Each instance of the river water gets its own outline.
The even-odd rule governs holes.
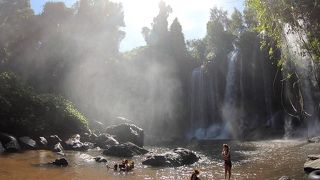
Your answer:
[[[320,144],[308,144],[302,140],[279,140],[257,141],[248,141],[244,142],[238,141],[207,141],[196,141],[186,147],[195,150],[201,157],[200,161],[192,165],[175,168],[153,168],[140,164],[145,156],[138,156],[133,158],[136,166],[133,172],[125,173],[120,173],[106,168],[107,164],[111,166],[116,163],[120,163],[121,159],[113,157],[106,157],[109,163],[98,163],[93,160],[94,156],[101,155],[101,150],[95,149],[84,152],[65,151],[66,157],[70,164],[68,167],[55,167],[44,165],[46,163],[54,160],[60,155],[47,151],[28,151],[21,153],[0,155],[0,179],[28,180],[41,179],[56,180],[71,179],[69,180],[84,179],[92,180],[103,179],[113,180],[122,179],[136,180],[135,179],[183,180],[189,179],[192,172],[195,168],[200,170],[200,179],[224,179],[224,173],[223,162],[220,157],[221,147],[223,143],[228,143],[231,149],[231,157],[233,162],[232,175],[232,179],[258,179],[256,180],[279,179],[282,175],[287,175],[294,179],[307,179],[303,170],[303,166],[308,154],[320,153]],[[147,147],[148,150],[158,153],[165,152],[170,147]]]

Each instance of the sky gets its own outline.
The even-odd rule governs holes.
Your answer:
[[[231,14],[235,6],[238,10],[243,11],[244,5],[244,0],[163,0],[169,5],[170,5],[173,11],[169,17],[169,26],[173,19],[177,17],[182,26],[182,29],[186,40],[203,38],[206,33],[206,23],[208,22],[210,13],[210,8],[217,7],[222,8]],[[115,2],[121,2],[123,6],[125,25],[127,26],[122,29],[126,32],[126,37],[122,41],[120,45],[120,51],[127,51],[139,46],[146,45],[141,32],[142,27],[150,27],[154,17],[158,14],[158,4],[160,0],[111,0]],[[36,14],[41,13],[44,4],[48,1],[62,1],[68,6],[72,6],[77,0],[31,0],[31,6],[34,10]]]

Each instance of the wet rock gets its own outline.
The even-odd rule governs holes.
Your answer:
[[[320,170],[320,155],[308,155],[308,160],[305,162],[304,167],[304,171],[308,173],[309,173],[315,170]]]
[[[19,140],[21,146],[26,149],[31,149],[33,150],[38,148],[38,146],[35,140],[31,139],[30,137],[24,136],[22,137],[20,137]]]
[[[8,152],[16,152],[21,150],[21,148],[16,138],[8,134],[4,133],[0,133],[0,141],[3,145],[7,153]]]
[[[312,171],[308,176],[308,180],[320,180],[320,170],[314,170],[316,171]]]
[[[80,136],[81,135],[77,134],[75,135],[64,142],[64,144],[63,144],[65,149],[68,150],[81,151],[85,151],[89,149],[90,147],[88,143],[84,143],[80,141]]]
[[[309,138],[308,141],[310,143],[320,143],[320,136],[316,136],[316,137]]]
[[[84,133],[81,137],[82,141],[86,142],[95,142],[93,141],[92,141],[91,136],[92,133]]]
[[[196,155],[196,153],[190,150],[183,148],[177,148],[175,149],[162,154],[158,154],[149,156],[141,163],[144,165],[148,165],[156,167],[175,167],[192,164],[196,162],[200,159],[199,156]]]
[[[108,119],[108,122],[112,125],[116,125],[125,123],[134,124],[134,123],[133,121],[128,119],[124,117],[119,116],[114,118]]]
[[[68,161],[64,158],[59,158],[61,159],[57,159],[53,162],[48,164],[52,164],[56,166],[68,166]]]
[[[128,143],[118,144],[120,145],[114,145],[109,147],[103,151],[103,154],[108,156],[125,157],[132,157],[136,155],[140,155],[148,153],[148,150],[142,148],[130,142],[126,142]]]
[[[48,145],[49,148],[51,148],[55,146],[57,144],[62,142],[62,140],[58,137],[60,136],[54,135],[50,135],[50,136],[46,138]]]
[[[43,137],[39,137],[36,141],[39,147],[39,149],[47,149],[48,147],[48,143],[47,139]]]
[[[58,143],[55,145],[54,146],[52,149],[53,152],[62,152],[64,150],[61,144],[59,143],[61,142]]]
[[[102,122],[98,121],[91,121],[90,124],[89,123],[91,129],[95,131],[94,132],[99,134],[100,133],[105,132],[106,128],[106,127]]]
[[[95,147],[94,143],[89,142],[85,142],[83,143],[85,147],[86,145],[88,148],[89,149],[93,149]]]
[[[105,134],[99,134],[101,135],[97,136],[95,141],[96,145],[97,146],[103,149],[107,149],[109,146],[118,145],[119,143],[115,138],[108,134],[104,133]]]
[[[278,179],[280,180],[291,180],[291,178],[287,176],[283,176]]]
[[[144,132],[142,128],[140,128],[133,124],[124,123],[122,124],[110,126],[106,129],[106,132],[110,134],[115,136],[115,140],[116,138],[120,143],[131,142],[141,147],[143,147],[144,143]]]
[[[315,160],[320,159],[320,154],[310,154],[312,155],[308,155],[308,160]]]
[[[95,161],[100,163],[103,162],[107,162],[107,159],[102,156],[96,156],[98,157],[94,157]]]

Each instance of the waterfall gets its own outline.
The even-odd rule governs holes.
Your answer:
[[[284,138],[287,139],[291,138],[293,133],[292,118],[293,117],[288,116],[286,118],[285,116],[284,125],[285,134],[284,132]]]
[[[219,138],[231,138],[235,137],[238,133],[238,129],[237,127],[238,123],[237,114],[236,102],[237,98],[236,75],[236,61],[238,57],[238,50],[235,46],[235,49],[229,54],[228,59],[229,60],[228,71],[227,75],[225,92],[224,99],[224,105],[222,110],[222,114],[224,125],[224,129],[221,134]]]
[[[192,73],[192,83],[191,110],[191,122],[190,124],[191,128],[191,132],[194,136],[196,130],[199,128],[203,128],[204,124],[204,117],[205,97],[205,90],[204,83],[205,85],[204,74],[204,68],[205,67],[201,66],[199,67],[194,69]]]
[[[214,123],[212,120],[212,114],[215,114],[211,111],[216,111],[215,106],[216,106],[215,97],[214,95],[215,91],[213,85],[212,78],[208,77],[205,72],[205,67],[206,66],[202,65],[194,69],[192,73],[191,86],[191,109],[190,128],[190,132],[186,135],[190,138],[195,137],[199,139],[214,138],[217,131],[213,126],[209,126]]]
[[[316,104],[314,100],[314,93],[313,89],[316,89],[316,91],[320,91],[316,85],[317,81],[312,73],[313,69],[313,63],[312,59],[305,50],[302,49],[302,41],[307,41],[305,33],[303,30],[287,33],[283,33],[286,41],[285,48],[287,52],[289,58],[294,64],[294,69],[297,74],[299,78],[299,86],[301,90],[301,95],[303,99],[300,102],[302,107],[304,119],[303,119],[307,126],[306,133],[305,135],[310,136],[317,135],[320,130],[319,118],[316,109]],[[284,28],[284,32],[286,32],[291,28],[287,24]]]

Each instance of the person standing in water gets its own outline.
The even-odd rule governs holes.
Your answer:
[[[200,174],[199,170],[194,170],[193,174],[191,176],[191,180],[199,180],[201,179],[197,176]]]
[[[228,178],[230,180],[231,176],[231,166],[232,168],[231,158],[229,146],[227,144],[223,144],[222,152],[222,156],[224,161],[225,173],[225,179],[227,179],[227,174],[229,175]]]

